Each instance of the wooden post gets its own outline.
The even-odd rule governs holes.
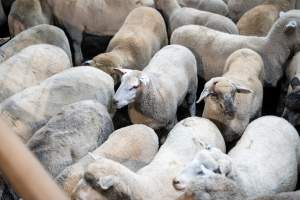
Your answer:
[[[50,176],[38,161],[21,141],[7,126],[0,118],[0,142],[1,140],[0,149],[0,170],[21,198],[25,200],[68,200],[67,196],[64,194],[50,177]]]

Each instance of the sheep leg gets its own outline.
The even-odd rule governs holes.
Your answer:
[[[187,93],[186,101],[188,105],[189,109],[189,112],[191,116],[195,116],[196,114],[196,94],[194,93],[189,93],[188,95]]]
[[[74,52],[74,61],[75,65],[80,65],[82,63],[83,59],[83,57],[81,49],[81,44],[83,36],[82,35],[83,32],[80,30],[74,27],[70,26],[65,26],[72,40],[72,45]]]

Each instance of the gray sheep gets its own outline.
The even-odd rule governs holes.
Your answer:
[[[115,73],[114,68],[125,68],[142,70],[149,62],[155,53],[168,43],[168,37],[165,23],[162,17],[158,11],[152,8],[144,7],[140,7],[133,10],[127,17],[123,25],[110,42],[105,53],[94,57],[92,61],[88,62],[89,64],[98,68],[106,72],[112,76],[117,84],[119,80],[119,76]]]
[[[198,74],[206,80],[223,75],[224,65],[227,58],[235,51],[242,48],[248,48],[253,50],[259,54],[263,58],[265,71],[265,76],[264,78],[265,86],[275,87],[283,74],[283,64],[285,63],[292,52],[300,50],[300,38],[298,34],[300,30],[300,10],[292,10],[287,12],[276,21],[269,33],[266,37],[245,36],[228,34],[216,31],[205,27],[194,25],[189,25],[178,28],[173,33],[171,39],[171,44],[179,44],[190,48],[196,55],[198,66]]]
[[[155,0],[155,2],[157,9],[161,10],[167,19],[168,23],[168,29],[170,34],[177,28],[181,26],[190,24],[201,25],[217,30],[228,33],[234,34],[238,34],[238,29],[236,25],[228,18],[221,15],[205,11],[201,11],[193,8],[184,7],[182,8],[176,0]]]
[[[163,48],[158,52],[155,55],[147,66],[143,71],[118,69],[123,75],[121,80],[121,84],[114,97],[114,102],[119,109],[127,105],[129,105],[128,113],[132,123],[137,124],[144,124],[154,129],[158,129],[165,128],[169,131],[177,122],[177,118],[176,114],[178,106],[182,104],[186,99],[191,116],[195,115],[195,105],[197,85],[197,76],[196,61],[194,56],[191,51],[184,47],[179,45],[170,45]]]
[[[172,186],[172,178],[180,172],[188,162],[190,162],[198,151],[204,148],[203,144],[210,145],[225,151],[225,144],[221,133],[213,123],[207,119],[195,117],[191,117],[183,120],[174,127],[169,134],[165,142],[161,147],[151,163],[135,173],[124,166],[111,160],[103,158],[89,165],[85,173],[85,180],[88,184],[79,184],[72,196],[72,200],[88,200],[92,199],[105,200],[107,199],[112,200],[129,199],[134,200],[173,200],[180,196],[181,192],[176,191]],[[93,193],[87,189],[88,186],[94,188]]]
[[[39,44],[37,45],[32,45],[21,50],[21,51],[0,64],[0,102],[13,95],[19,92],[28,87],[36,85],[46,79],[55,74],[63,71],[71,67],[71,61],[67,55],[62,49],[52,45],[44,44]]]
[[[105,106],[98,102],[90,100],[82,101],[71,104],[62,108],[62,110],[52,117],[47,124],[37,131],[30,139],[27,144],[28,148],[32,151],[39,160],[53,177],[56,177],[62,170],[78,161],[81,158],[98,147],[100,145],[107,140],[108,136],[113,132],[113,124],[110,116]]]
[[[199,102],[205,99],[205,105],[202,117],[208,118],[217,124],[218,127],[222,132],[226,142],[231,142],[239,138],[243,133],[251,119],[260,116],[263,98],[263,79],[264,65],[261,56],[249,49],[240,49],[230,55],[225,64],[223,77],[214,77],[206,83],[198,101]]]
[[[209,148],[212,152],[211,159],[220,164],[219,167],[209,167],[215,165],[208,165],[212,162],[207,159],[202,159],[203,150],[198,154],[193,161],[189,163],[176,179],[176,183],[181,185],[181,188],[174,185],[176,189],[183,190],[188,186],[191,181],[198,179],[205,179],[204,184],[198,188],[203,191],[204,186],[205,192],[199,192],[200,198],[202,200],[201,196],[205,199],[211,196],[210,192],[214,193],[215,190],[205,189],[215,185],[217,190],[223,190],[221,195],[223,199],[232,199],[237,193],[244,194],[248,198],[254,198],[266,195],[271,195],[282,192],[292,191],[296,188],[298,172],[298,167],[300,163],[300,141],[298,133],[292,125],[282,118],[271,116],[266,116],[258,119],[249,124],[242,137],[233,149],[226,155],[218,150],[212,150],[215,148]],[[221,174],[224,178],[218,183],[214,178],[205,177],[213,172]],[[233,190],[231,181],[235,182],[239,187]],[[213,158],[218,156],[219,160]],[[212,198],[212,200],[216,200],[219,198]],[[232,186],[226,187],[226,184]]]
[[[115,131],[109,136],[108,140],[95,150],[81,159],[76,163],[68,167],[64,170],[56,177],[56,181],[60,184],[66,193],[70,196],[83,177],[84,179],[84,173],[87,168],[89,164],[95,162],[103,157],[113,160],[120,163],[128,168],[133,171],[137,171],[141,168],[149,164],[157,153],[159,146],[158,142],[158,138],[154,130],[144,125],[139,124],[133,125],[122,128]]]
[[[105,106],[112,115],[113,112],[112,107],[112,98],[114,94],[114,87],[113,80],[110,76],[98,69],[90,67],[77,67],[66,70],[51,77],[40,83],[39,85],[30,87],[8,98],[0,104],[0,115],[6,122],[13,132],[17,134],[26,143],[35,132],[48,122],[51,117],[60,112],[62,107],[82,100],[96,100]]]
[[[243,14],[252,8],[253,8],[258,5],[262,4],[265,0],[228,0],[228,1],[229,17],[236,22],[237,21],[238,21]]]
[[[54,26],[50,25],[42,24],[28,29],[22,32],[16,36],[12,38],[9,42],[0,47],[0,63],[9,58],[23,49],[31,45],[38,44],[49,44],[62,48],[68,56],[71,61],[72,57],[70,48],[67,36],[65,34],[62,30]]]

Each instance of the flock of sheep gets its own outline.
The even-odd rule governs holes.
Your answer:
[[[10,38],[1,38],[0,57],[0,116],[34,154],[70,198],[74,200],[300,200],[300,191],[296,191],[300,166],[300,139],[296,129],[300,124],[300,52],[300,0],[294,0],[0,0],[0,25],[9,27]],[[265,89],[282,88],[277,116],[262,116],[263,101]],[[90,58],[84,58],[85,33],[97,38],[105,52],[98,51]],[[20,199],[5,179],[0,177],[0,200]],[[120,126],[120,120],[125,116],[118,110],[125,108],[132,125]],[[182,117],[178,110],[183,109],[187,116]],[[204,101],[204,108],[195,105]],[[206,82],[203,86],[201,80]]]

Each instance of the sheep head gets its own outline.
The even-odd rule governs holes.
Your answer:
[[[116,68],[115,70],[122,76],[121,80],[121,84],[113,97],[114,103],[117,107],[119,109],[131,103],[135,102],[136,98],[141,94],[143,89],[149,82],[149,77],[141,71],[125,69],[120,69]]]
[[[192,180],[197,179],[201,179],[208,175],[215,174],[213,173],[221,174],[224,176],[229,176],[232,170],[232,166],[230,158],[223,153],[218,149],[216,148],[208,147],[205,149],[200,151],[196,156],[182,171],[179,176],[175,177],[173,180],[173,185],[176,190],[184,190],[189,184]]]
[[[191,181],[185,190],[183,194],[176,200],[232,200],[237,200],[246,199],[245,193],[241,189],[234,181],[230,179],[219,174],[214,173],[207,171],[210,172],[206,174],[201,178],[196,178]]]
[[[211,101],[212,100],[218,104],[219,104],[225,115],[229,117],[229,118],[233,118],[236,111],[236,107],[234,103],[236,93],[243,93],[245,94],[250,93],[253,91],[246,87],[224,77],[215,77],[217,78],[213,78],[205,84],[204,88],[197,102],[198,103],[208,97],[211,97]]]
[[[131,195],[130,188],[128,187],[132,181],[129,177],[131,176],[135,176],[133,172],[128,169],[120,164],[111,160],[104,158],[100,158],[95,162],[89,165],[84,175],[84,179],[78,184],[72,195],[72,200],[115,200],[124,199],[122,200],[132,199],[130,195]]]

